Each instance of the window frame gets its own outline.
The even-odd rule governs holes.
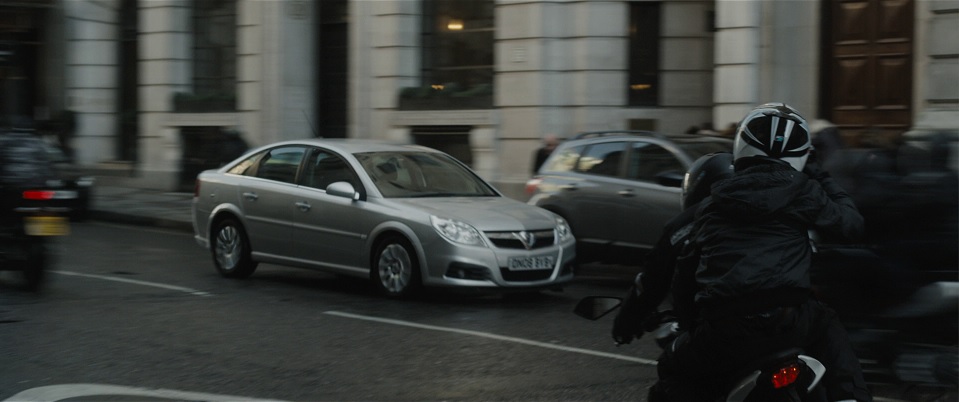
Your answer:
[[[495,2],[491,0],[423,0],[422,5],[423,14],[421,32],[421,62],[420,71],[423,84],[442,90],[447,88],[439,88],[434,86],[444,86],[453,83],[461,87],[449,90],[463,91],[472,89],[482,85],[492,86],[494,82],[495,66]],[[456,50],[463,50],[458,46],[443,47],[439,45],[443,35],[456,36],[477,36],[478,33],[484,36],[482,42],[488,42],[489,64],[453,64],[441,65],[441,60],[452,57]],[[489,15],[440,15],[445,11],[455,11],[468,12],[470,7],[477,7],[472,11],[488,5],[490,12]],[[466,73],[469,79],[463,82],[449,78],[460,76],[456,71],[481,71],[489,78],[472,82],[478,76],[473,73]],[[440,26],[445,22],[449,24],[454,20],[460,21],[460,30],[449,29],[444,32]],[[471,28],[469,22],[481,22],[479,27]],[[487,5],[477,5],[484,1]],[[486,48],[484,45],[476,48]]]
[[[661,98],[660,94],[661,70],[660,72],[661,52],[662,2],[656,1],[634,1],[629,3],[629,16],[628,47],[627,53],[628,59],[628,81],[626,87],[627,106],[638,107],[659,106]]]
[[[216,107],[225,107],[231,110],[236,110],[237,85],[239,81],[238,70],[238,0],[204,0],[192,2],[190,6],[192,13],[190,20],[192,37],[190,51],[192,75],[191,82],[194,96],[200,99],[219,102]],[[225,44],[217,44],[214,37],[227,40]],[[226,28],[224,32],[214,31],[221,25]],[[227,23],[218,24],[221,19]],[[231,106],[224,103],[233,101]]]

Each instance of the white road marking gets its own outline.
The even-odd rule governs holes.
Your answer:
[[[88,274],[66,271],[58,271],[56,270],[48,272],[70,276],[75,276],[98,279],[147,286],[183,292],[198,296],[213,296],[212,294],[205,292],[189,288],[159,283],[136,280],[102,275]]]
[[[225,395],[190,392],[166,389],[157,389],[100,384],[64,384],[60,385],[45,386],[29,389],[12,396],[4,401],[11,402],[29,401],[34,402],[51,402],[90,396],[133,396],[157,398],[162,398],[179,401],[200,401],[223,402],[235,401],[239,402],[268,401],[282,402],[281,401]]]
[[[626,356],[586,349],[565,346],[541,342],[520,338],[499,335],[476,331],[422,324],[405,321],[360,315],[336,311],[326,311],[324,314],[401,326],[475,336],[498,340],[523,344],[551,349],[621,360],[650,365],[657,365],[655,360]]]

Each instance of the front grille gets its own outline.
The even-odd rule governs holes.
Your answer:
[[[538,249],[551,246],[555,243],[554,230],[540,230],[538,231],[524,231],[502,232],[485,232],[487,237],[497,248],[512,249]]]
[[[524,282],[544,280],[549,278],[553,274],[553,269],[541,270],[519,271],[511,271],[506,268],[501,268],[500,270],[502,278],[509,282]]]

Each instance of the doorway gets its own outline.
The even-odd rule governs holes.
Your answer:
[[[822,38],[820,115],[838,126],[847,144],[851,146],[893,146],[912,125],[914,20],[915,7],[914,0],[824,0],[822,4]]]

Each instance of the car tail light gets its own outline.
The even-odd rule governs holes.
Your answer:
[[[525,187],[525,191],[527,195],[533,195],[533,194],[537,189],[542,182],[543,180],[540,178],[533,178],[529,180],[528,180]]]
[[[195,181],[194,190],[194,197],[199,197],[200,191],[200,181],[198,180]]]
[[[53,199],[55,195],[55,191],[41,190],[28,190],[23,192],[23,198],[29,200],[49,200]]]
[[[794,383],[798,379],[800,372],[800,368],[795,364],[781,368],[772,375],[772,381],[774,388],[782,388]]]

